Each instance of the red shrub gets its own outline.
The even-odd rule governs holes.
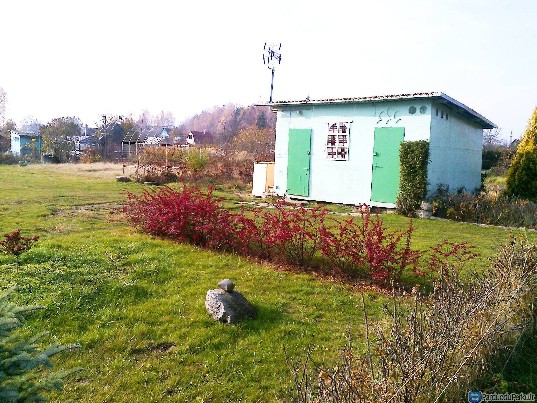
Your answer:
[[[39,236],[27,237],[22,236],[19,229],[18,229],[10,233],[3,234],[4,240],[0,241],[0,250],[6,253],[14,256],[18,259],[19,256],[32,248],[34,244],[38,241]]]
[[[381,284],[400,281],[403,270],[411,268],[420,276],[441,274],[443,268],[454,262],[462,262],[473,257],[466,244],[444,242],[423,253],[410,248],[413,229],[412,221],[406,231],[389,233],[378,216],[373,219],[367,205],[360,205],[361,219],[335,220],[332,228],[326,225],[325,220],[328,210],[321,208],[310,209],[278,201],[272,208],[256,211],[250,219],[244,211],[233,214],[223,207],[210,191],[205,194],[193,186],[184,185],[180,192],[164,187],[154,192],[146,191],[139,195],[130,194],[123,210],[131,222],[149,234],[167,237],[178,241],[191,243],[211,249],[238,253],[247,256],[254,256],[306,268],[313,266],[315,256],[323,256],[336,274],[348,277],[362,277]]]
[[[432,247],[424,253],[421,266],[425,268],[416,272],[422,276],[438,276],[443,277],[447,269],[451,266],[459,266],[473,259],[477,256],[472,250],[473,248],[465,242],[461,243],[450,242],[445,240]]]
[[[280,200],[275,203],[274,209],[265,210],[258,214],[258,219],[263,245],[272,258],[278,260],[303,267],[311,263],[314,255],[320,248],[324,231],[324,219],[328,211],[322,208],[307,209],[302,206],[290,205]]]
[[[257,228],[253,220],[247,218],[243,212],[239,214],[232,214],[222,207],[219,201],[212,196],[211,190],[205,194],[193,186],[184,185],[181,191],[175,191],[167,187],[163,187],[153,192],[145,190],[141,195],[128,194],[128,202],[124,205],[123,210],[131,222],[149,234],[167,237],[179,241],[191,243],[213,249],[231,251],[250,255],[249,251],[254,249],[254,244],[258,241]]]
[[[210,192],[205,195],[198,189],[192,186],[184,185],[182,191],[177,192],[167,187],[162,187],[155,191],[144,190],[141,195],[128,194],[128,201],[124,206],[123,211],[134,225],[139,226],[143,231],[156,236],[164,236],[173,239],[201,245],[205,244],[205,235],[201,228],[204,223],[212,221],[217,217],[218,203],[212,196]]]
[[[368,205],[359,205],[361,221],[350,219],[336,222],[335,231],[324,228],[321,252],[326,257],[334,264],[335,268],[349,275],[369,278],[377,282],[384,283],[390,280],[399,281],[402,273],[405,268],[416,265],[420,253],[412,250],[410,244],[413,230],[412,221],[405,232],[388,233],[378,215],[373,221]]]

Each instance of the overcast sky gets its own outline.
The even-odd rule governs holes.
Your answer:
[[[0,2],[0,85],[7,93],[7,117],[19,122],[30,115],[45,123],[55,117],[76,116],[93,126],[102,114],[138,115],[145,108],[155,115],[162,111],[172,111],[177,123],[213,106],[231,103],[246,105],[268,101],[270,89],[270,71],[262,64],[263,42],[282,42],[282,62],[275,72],[274,100],[314,99],[441,91],[474,109],[501,127],[506,138],[520,136],[537,102],[537,0],[362,0],[350,1],[278,0],[262,1],[242,0],[148,1],[91,0],[66,1],[18,0]]]

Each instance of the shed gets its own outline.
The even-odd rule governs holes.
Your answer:
[[[434,193],[439,185],[446,185],[453,191],[462,188],[470,191],[480,187],[483,131],[497,126],[472,109],[441,92],[424,93],[348,98],[275,102],[270,105],[277,114],[276,130],[274,188],[275,193],[303,199],[348,204],[366,204],[382,207],[394,208],[399,187],[399,146],[402,141],[424,140],[429,141],[428,194]]]
[[[202,131],[197,131],[193,130],[188,133],[186,140],[186,143],[190,145],[212,145],[215,143],[215,139],[212,133],[206,130]]]
[[[12,155],[24,157],[27,156],[39,157],[41,153],[42,145],[42,140],[41,135],[37,132],[25,132],[14,130],[10,131],[11,143],[11,151]]]

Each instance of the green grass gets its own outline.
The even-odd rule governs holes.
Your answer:
[[[139,192],[143,185],[116,182],[114,176],[121,174],[121,166],[99,165],[74,166],[32,165],[25,167],[0,165],[0,235],[20,228],[25,236],[38,234],[41,240],[21,260],[21,267],[17,270],[11,257],[0,255],[0,286],[4,288],[16,284],[20,288],[15,298],[19,303],[40,305],[45,308],[32,316],[23,331],[30,332],[50,331],[47,343],[80,343],[83,348],[55,359],[57,368],[84,367],[84,371],[67,381],[63,390],[50,396],[56,401],[241,401],[272,401],[288,398],[293,381],[285,357],[300,358],[309,345],[315,345],[314,357],[319,360],[335,361],[348,329],[359,338],[363,337],[361,296],[349,287],[308,275],[289,273],[236,256],[218,254],[140,234],[122,222],[115,206],[126,199],[126,191]],[[475,264],[485,267],[486,261],[510,234],[505,230],[434,220],[415,220],[415,247],[424,248],[445,239],[473,244],[482,256]],[[224,278],[233,278],[237,287],[255,306],[258,312],[257,319],[232,326],[216,323],[208,316],[204,305],[205,293]],[[366,306],[372,318],[379,318],[386,297],[376,293],[366,293]],[[405,229],[410,220],[396,215],[382,215],[385,224],[394,229]],[[230,207],[241,198],[236,195],[220,193]]]

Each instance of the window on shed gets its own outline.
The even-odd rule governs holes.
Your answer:
[[[328,123],[328,131],[326,145],[326,155],[327,159],[338,160],[348,160],[349,146],[350,122],[338,122],[336,123]]]

